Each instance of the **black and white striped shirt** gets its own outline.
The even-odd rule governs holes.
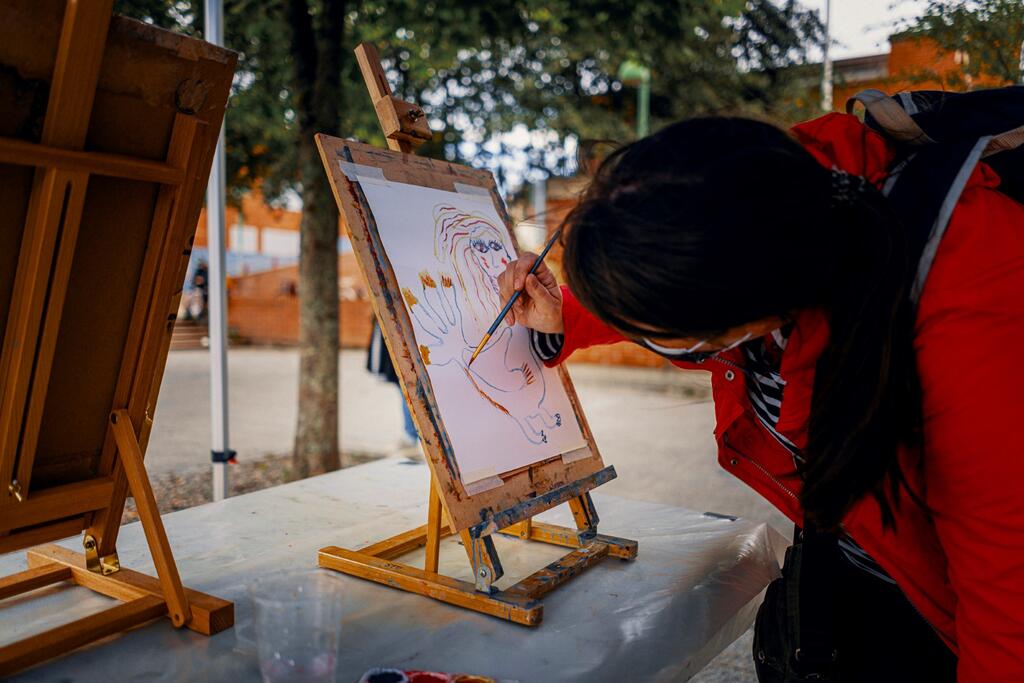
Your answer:
[[[716,356],[717,361],[730,365],[745,375],[747,394],[752,408],[760,423],[770,435],[789,451],[797,466],[804,461],[798,447],[777,429],[786,382],[780,374],[781,356],[787,345],[789,329],[783,328],[772,332],[770,342],[764,337],[751,340],[739,346],[745,360],[742,365]],[[889,583],[896,583],[850,536],[842,535],[838,542],[842,555],[855,566]],[[531,343],[534,351],[543,362],[556,358],[564,343],[564,335],[531,331]],[[673,360],[685,360],[684,356]]]

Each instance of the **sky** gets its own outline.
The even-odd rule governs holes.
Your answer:
[[[923,11],[925,4],[922,0],[832,0],[831,32],[833,39],[832,56],[837,59],[889,52],[887,38],[894,30],[894,26],[903,20],[919,16]],[[824,21],[825,0],[802,0],[805,6],[818,10]]]

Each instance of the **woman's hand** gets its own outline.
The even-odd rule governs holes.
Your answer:
[[[543,261],[538,267],[534,274],[527,275],[537,258],[536,254],[525,252],[520,258],[510,263],[505,272],[499,276],[498,281],[501,300],[506,301],[517,291],[523,291],[504,320],[510,325],[518,323],[537,331],[547,333],[563,333],[564,329],[562,317],[562,294],[553,273]]]

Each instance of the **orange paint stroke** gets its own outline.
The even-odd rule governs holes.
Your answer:
[[[451,276],[447,274],[442,273],[441,278],[442,286],[446,288],[453,288],[453,281]]]
[[[415,306],[418,302],[418,300],[412,292],[407,287],[403,287],[401,291],[404,299],[409,307]]]
[[[479,387],[475,381],[467,368],[463,368],[464,371],[467,377],[473,386],[481,396],[494,406],[505,414],[511,417],[510,412],[502,405],[496,402]]]
[[[437,286],[431,275],[425,270],[419,273],[419,277],[423,285],[427,287],[434,288]]]
[[[525,380],[527,385],[530,385],[535,381],[534,374],[525,361],[521,368],[524,374]]]
[[[420,355],[425,365],[431,365],[430,356],[430,348],[420,343],[419,348]]]

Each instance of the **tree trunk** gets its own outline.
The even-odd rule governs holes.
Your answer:
[[[303,135],[299,154],[303,181],[299,289],[300,324],[299,335],[300,359],[297,426],[293,457],[293,470],[298,477],[305,477],[338,469],[340,465],[338,430],[339,420],[339,321],[337,255],[338,227],[337,209],[312,137]]]
[[[297,426],[292,462],[295,475],[305,477],[338,469],[341,465],[338,432],[339,418],[338,211],[313,138],[317,132],[338,136],[340,124],[342,49],[345,3],[339,0],[320,0],[316,27],[306,0],[289,0],[286,11],[292,30],[291,52],[295,63],[295,90],[299,128],[299,170],[302,186],[303,211],[300,228],[299,297],[300,316],[299,333],[300,358]]]

